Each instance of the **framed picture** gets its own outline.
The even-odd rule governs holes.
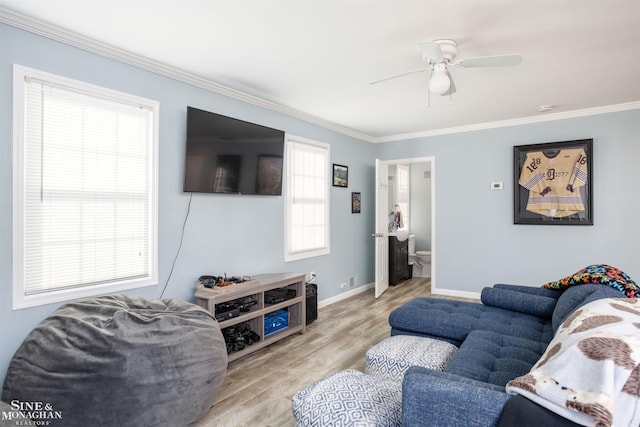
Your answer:
[[[361,193],[359,192],[352,192],[351,195],[351,208],[352,214],[357,213],[357,214],[361,213]]]
[[[593,225],[592,158],[593,139],[578,140],[528,145],[514,146],[514,224],[563,225]]]
[[[332,185],[338,187],[348,187],[348,167],[343,165],[333,164],[333,181]]]

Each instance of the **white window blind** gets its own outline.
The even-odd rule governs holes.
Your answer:
[[[49,75],[42,77],[26,71],[22,76],[24,115],[16,136],[15,149],[19,154],[14,160],[14,172],[21,175],[15,179],[20,226],[14,232],[14,252],[20,265],[14,265],[14,277],[19,283],[19,288],[14,290],[14,306],[29,306],[76,297],[153,284],[157,281],[156,137],[155,117],[158,105],[154,102]]]
[[[329,253],[329,145],[297,138],[290,138],[287,142],[287,180],[286,184],[285,231],[285,261],[289,261]]]

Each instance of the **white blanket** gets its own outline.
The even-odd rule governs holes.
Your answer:
[[[542,356],[529,373],[509,382],[506,387],[508,394],[520,394],[542,406],[578,424],[586,426],[640,426],[640,303],[639,299],[616,298],[598,300],[585,305],[565,320]]]

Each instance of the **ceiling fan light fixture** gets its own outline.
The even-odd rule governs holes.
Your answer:
[[[429,82],[429,88],[432,93],[439,95],[445,94],[449,90],[451,85],[451,81],[447,73],[446,67],[442,64],[437,64],[434,68],[432,75]]]
[[[434,40],[434,43],[438,43],[442,52],[442,57],[444,58],[445,62],[449,62],[453,60],[457,54],[458,50],[457,49],[457,44],[454,40],[446,39]]]
[[[496,67],[516,66],[522,62],[522,56],[518,54],[484,56],[458,59],[454,61],[458,52],[457,44],[455,40],[449,39],[440,39],[429,42],[427,41],[418,42],[418,46],[422,51],[422,59],[426,63],[426,67],[421,68],[404,72],[370,82],[370,84],[378,83],[400,77],[420,72],[431,71],[428,84],[429,89],[428,94],[432,94],[451,97],[457,91],[456,86],[448,70],[450,67],[463,68]],[[545,109],[540,112],[548,111]]]

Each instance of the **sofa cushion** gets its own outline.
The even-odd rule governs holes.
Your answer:
[[[481,293],[481,299],[482,303],[488,306],[496,307],[550,319],[553,313],[557,299],[549,296],[536,295],[509,289],[485,287]]]
[[[445,372],[488,383],[503,386],[509,381],[528,372],[539,359],[546,349],[546,343],[511,336],[488,331],[477,330],[470,333],[449,364]]]
[[[549,321],[539,317],[476,303],[424,297],[414,299],[395,309],[389,316],[389,323],[392,327],[391,335],[406,334],[440,338],[459,346],[470,331],[477,329],[492,331],[547,343],[553,338],[553,332]]]
[[[407,371],[403,380],[402,395],[402,407],[403,427],[448,426],[454,427],[465,426],[492,426],[496,425],[503,407],[509,397],[504,391],[504,387],[477,381],[444,372],[414,366]]]
[[[491,287],[495,288],[511,290],[529,294],[550,297],[556,299],[559,297],[562,292],[561,290],[549,289],[535,286],[527,285],[501,284],[495,284]]]
[[[559,298],[553,313],[552,320],[553,332],[555,333],[563,322],[578,308],[590,302],[604,298],[619,298],[622,294],[617,290],[608,286],[604,286],[600,284],[585,284],[577,286],[572,286],[566,289]]]

